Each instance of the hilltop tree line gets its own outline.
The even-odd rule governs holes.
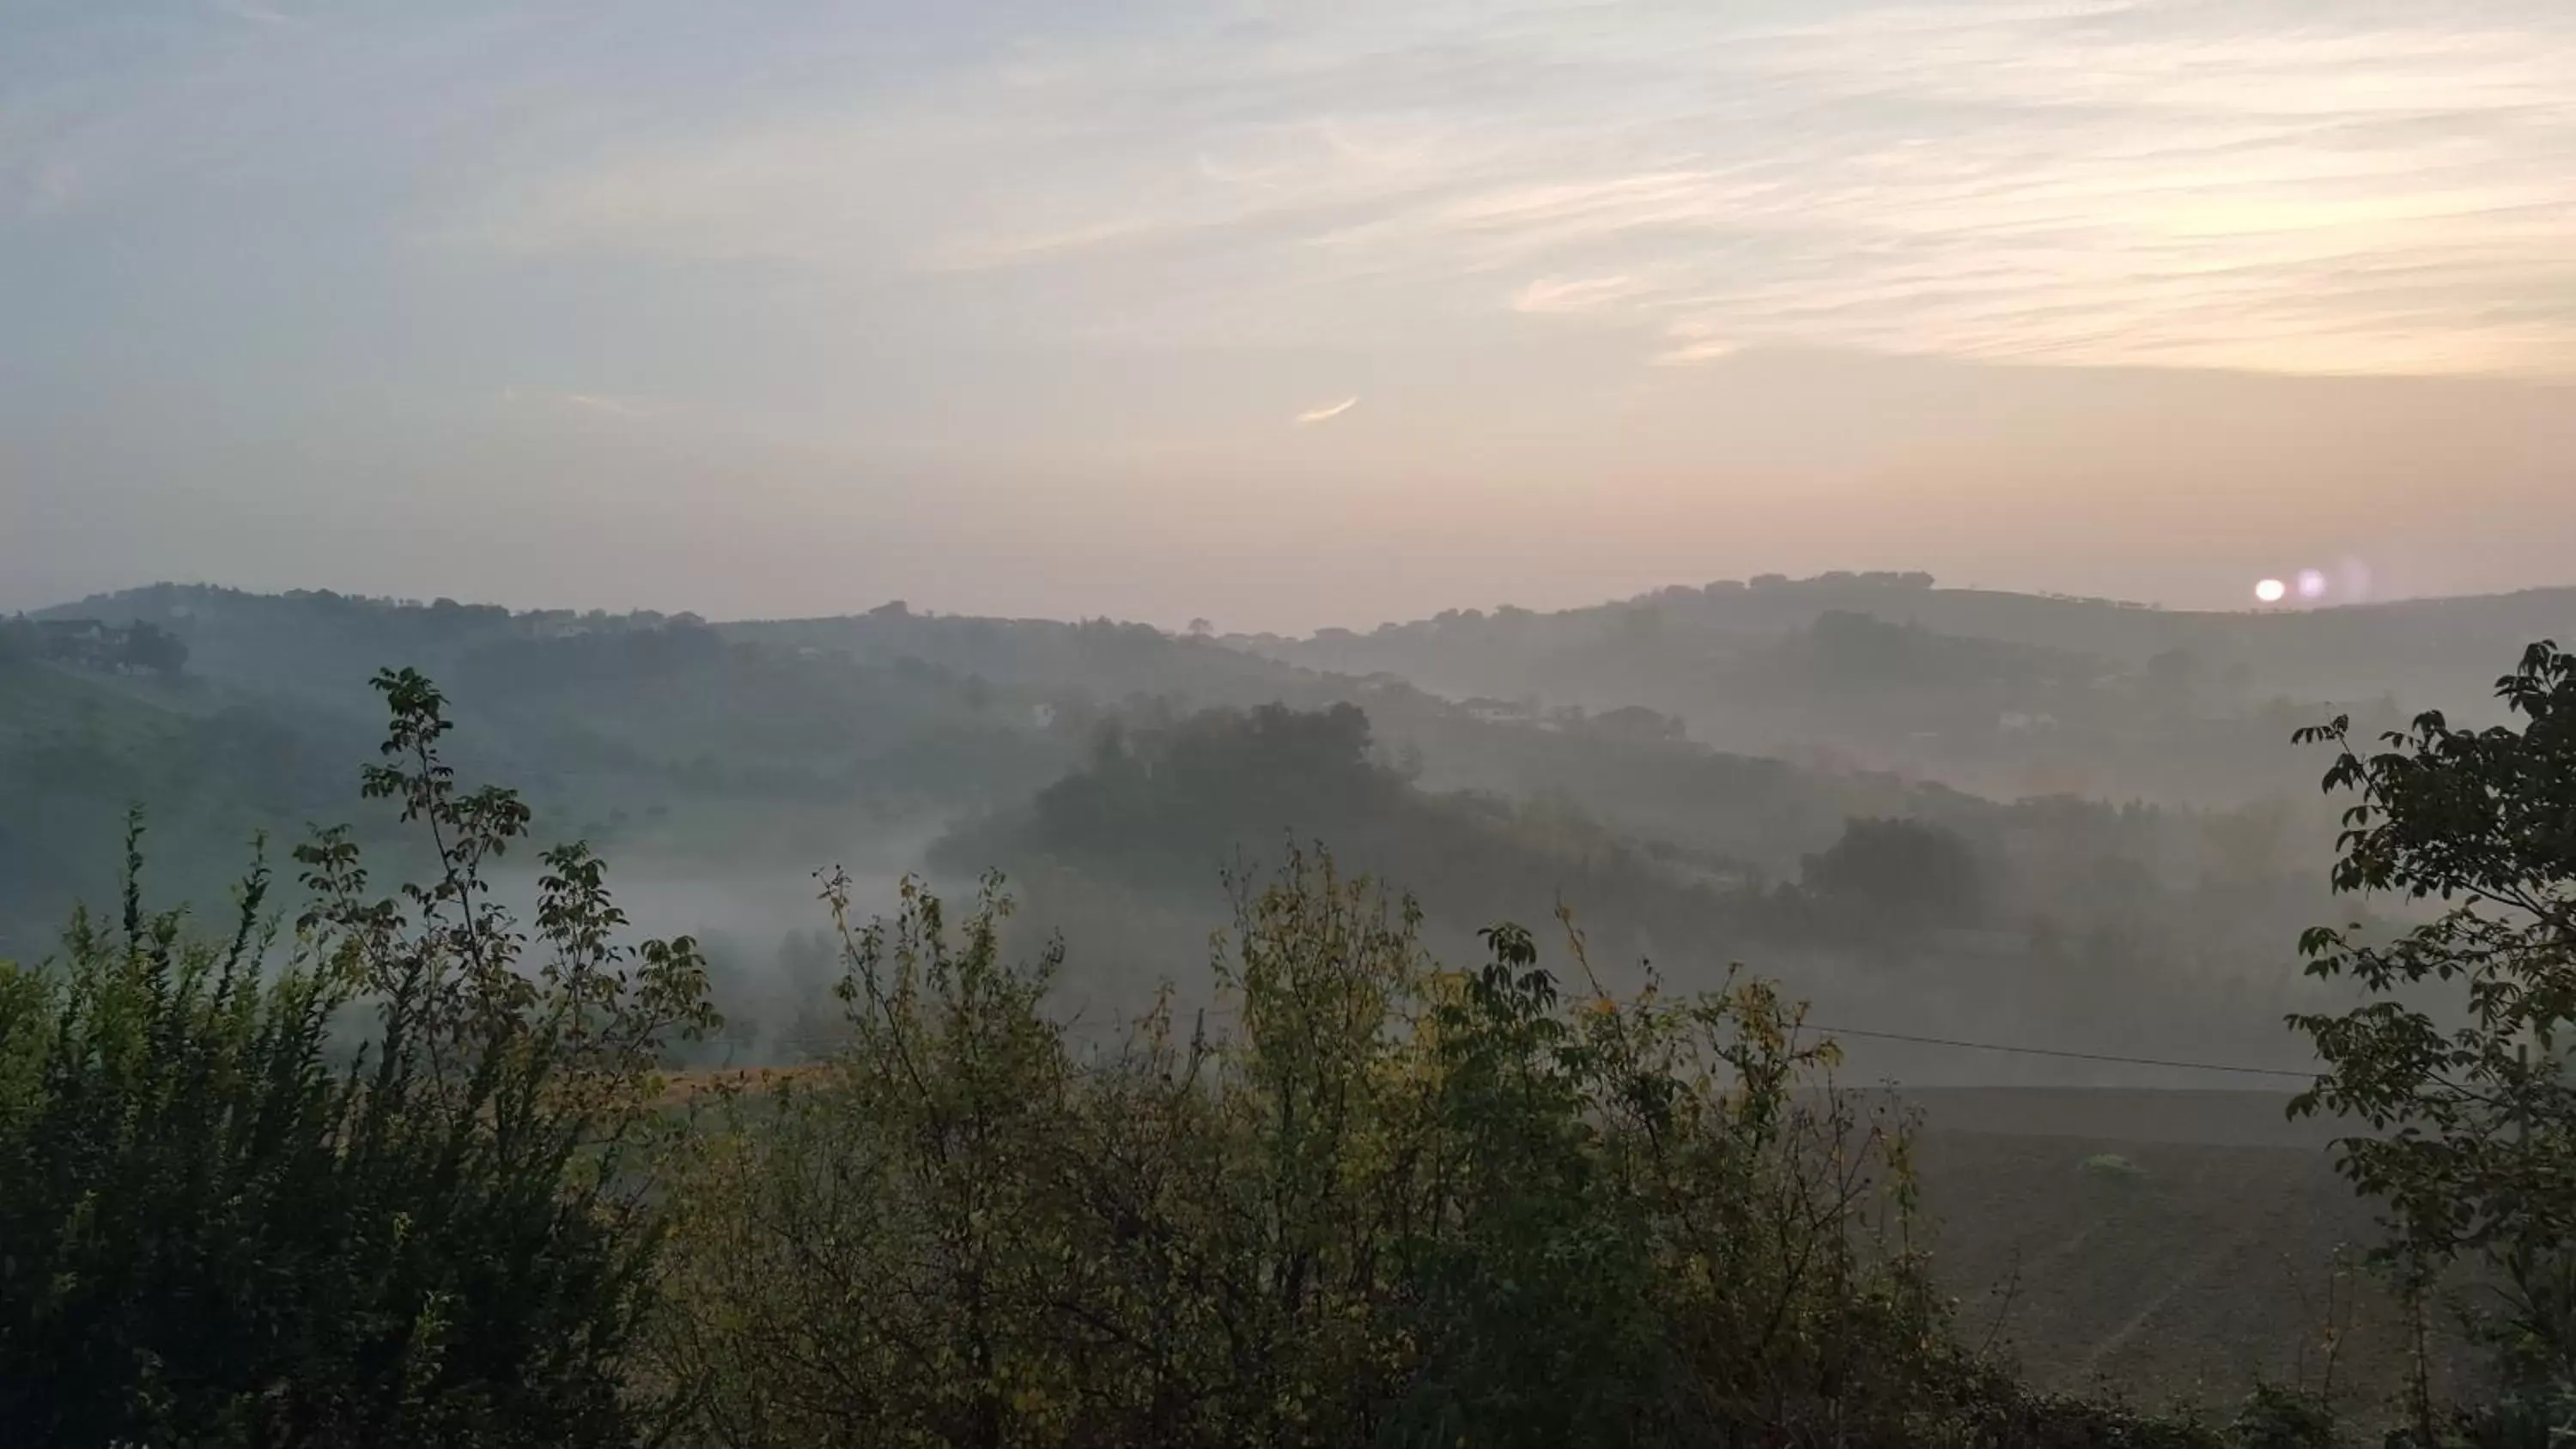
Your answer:
[[[88,669],[169,677],[184,671],[189,655],[188,647],[178,636],[150,622],[139,620],[118,627],[93,619],[28,619],[22,616],[0,621],[0,667],[14,660],[36,659]]]

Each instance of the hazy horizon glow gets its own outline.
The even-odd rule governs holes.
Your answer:
[[[0,19],[0,609],[165,577],[744,614],[827,613],[901,596],[953,611],[1129,615],[1300,630],[1501,600],[1554,605],[1751,571],[1928,567],[1946,579],[2239,608],[2257,576],[2310,603],[2355,596],[2341,558],[2366,559],[2377,595],[2564,582],[2576,493],[2576,9],[2547,0],[2428,7],[2385,0],[1761,0],[1732,6],[1609,0],[680,5],[228,3],[40,4]]]

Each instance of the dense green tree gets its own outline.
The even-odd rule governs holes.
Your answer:
[[[1984,875],[1969,845],[1955,833],[1935,824],[1917,820],[1854,818],[1834,845],[1804,861],[1801,884],[1816,900],[1901,928],[1975,923],[1984,912]]]
[[[117,656],[119,664],[126,669],[168,676],[178,674],[185,667],[189,654],[188,646],[176,635],[149,622],[137,621],[121,635]]]

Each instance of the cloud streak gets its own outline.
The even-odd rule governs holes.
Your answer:
[[[254,0],[209,0],[210,8],[216,12],[234,19],[261,25],[274,26],[291,24],[291,18],[274,8]]]
[[[636,400],[603,394],[576,392],[529,392],[513,387],[502,390],[501,399],[504,405],[513,407],[533,401],[594,414],[626,418],[642,418],[650,415],[649,410]]]
[[[1551,0],[1476,19],[1435,9],[1322,4],[1245,28],[1174,9],[1110,38],[1056,38],[922,92],[835,104],[520,181],[469,206],[458,236],[510,249],[608,252],[778,267],[846,288],[922,276],[1044,271],[1066,301],[1011,316],[1014,334],[1176,343],[1343,335],[1501,311],[1540,327],[1572,315],[1633,325],[1639,362],[1774,345],[2063,364],[2576,377],[2576,13],[2508,0],[2435,12],[2285,0],[2027,6],[1866,4],[1827,24],[1755,24],[1714,7],[1615,7]]]
[[[1297,425],[1310,425],[1324,422],[1340,417],[1356,406],[1360,399],[1355,395],[1334,403],[1319,406],[1297,414],[1293,420]]]
[[[1541,278],[1529,282],[1514,296],[1513,310],[1533,314],[1568,314],[1594,311],[1652,290],[1647,284],[1623,275],[1577,279]]]

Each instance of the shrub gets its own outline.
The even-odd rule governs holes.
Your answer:
[[[2027,1396],[1953,1348],[1915,1240],[1908,1124],[1888,1108],[1830,1089],[1833,1055],[1767,983],[1739,977],[1705,998],[1608,1000],[1594,986],[1568,997],[1524,930],[1495,928],[1479,970],[1446,971],[1423,955],[1411,906],[1301,856],[1263,889],[1245,892],[1215,967],[1231,1029],[1157,1008],[1118,1041],[1084,1048],[1042,1009],[1060,949],[1021,969],[998,955],[1006,899],[992,882],[960,924],[930,891],[908,883],[893,920],[854,928],[840,883],[830,891],[844,939],[852,1046],[822,1069],[727,1095],[672,1180],[681,1205],[658,1344],[660,1380],[694,1404],[693,1434],[721,1444],[1199,1445],[2202,1442],[2187,1437],[2082,1438],[2103,1412]]]
[[[139,826],[131,830],[120,919],[75,917],[53,970],[0,966],[0,1417],[16,1442],[55,1444],[508,1445],[630,1443],[636,1419],[624,1384],[655,1242],[650,1204],[634,1168],[653,1053],[664,1036],[705,1024],[702,971],[686,939],[622,949],[598,862],[579,844],[548,852],[535,926],[543,958],[529,959],[513,922],[490,898],[483,868],[524,835],[528,812],[506,790],[459,791],[436,746],[448,727],[437,690],[410,672],[379,677],[394,717],[383,763],[364,772],[367,796],[391,799],[431,837],[436,877],[389,900],[371,897],[361,853],[344,831],[325,831],[294,853],[314,898],[271,973],[270,872],[255,866],[239,893],[232,932],[212,939],[143,904]]]
[[[2230,1424],[2230,1436],[2241,1449],[2334,1449],[2337,1442],[2334,1418],[2329,1405],[2319,1397],[2275,1385],[2262,1383],[2245,1401]]]

